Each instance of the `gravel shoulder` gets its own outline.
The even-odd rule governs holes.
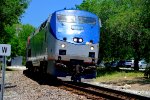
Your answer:
[[[136,94],[148,97],[150,97],[150,79],[140,78],[138,78],[130,79],[125,78],[120,80],[116,80],[105,82],[101,82],[93,81],[95,82],[90,82],[90,84],[92,84],[108,88],[112,88],[113,89],[127,92]]]
[[[4,100],[89,100],[86,97],[72,93],[68,91],[61,89],[56,85],[55,87],[55,84],[48,85],[46,84],[39,84],[38,82],[31,79],[23,74],[23,71],[6,71],[5,77],[6,75],[5,81],[6,87],[5,85]]]

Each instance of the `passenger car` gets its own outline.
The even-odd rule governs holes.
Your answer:
[[[117,67],[118,62],[116,61],[112,61],[111,63],[111,67]]]
[[[125,60],[121,60],[117,63],[117,67],[125,67]]]
[[[139,66],[139,68],[141,68],[145,69],[147,65],[148,64],[144,61],[146,60],[140,60],[138,64]]]
[[[134,60],[126,60],[125,63],[125,67],[134,67]]]

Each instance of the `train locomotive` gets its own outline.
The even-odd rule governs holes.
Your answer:
[[[99,19],[95,14],[82,10],[71,10],[63,9],[65,10],[60,10],[56,11],[50,15],[46,21],[42,23],[40,27],[32,33],[31,34],[28,38],[27,42],[27,46],[26,67],[27,67],[29,71],[38,71],[42,73],[47,73],[54,76],[58,77],[62,77],[71,76],[71,80],[76,81],[81,81],[81,78],[90,79],[92,79],[96,77],[96,65],[98,58],[99,47],[100,31],[100,23]]]

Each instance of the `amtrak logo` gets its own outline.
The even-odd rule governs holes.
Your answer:
[[[69,28],[66,28],[68,29],[62,28],[58,28],[58,33],[65,33],[69,35],[74,34],[82,34],[80,33],[84,32],[83,26],[82,28],[80,27],[81,28],[78,27],[74,28],[76,27],[72,28],[73,27]]]

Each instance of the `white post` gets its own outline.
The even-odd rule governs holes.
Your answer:
[[[2,66],[3,64],[2,69],[2,76],[1,89],[1,95],[0,99],[3,100],[4,89],[5,85],[5,72],[6,60],[6,56],[10,56],[11,52],[11,45],[7,44],[0,44],[0,55],[4,57],[3,62]]]
[[[3,60],[5,61],[3,61],[2,72],[2,77],[1,90],[1,100],[3,100],[4,91],[5,83],[5,71],[6,61],[6,57],[5,55]]]

